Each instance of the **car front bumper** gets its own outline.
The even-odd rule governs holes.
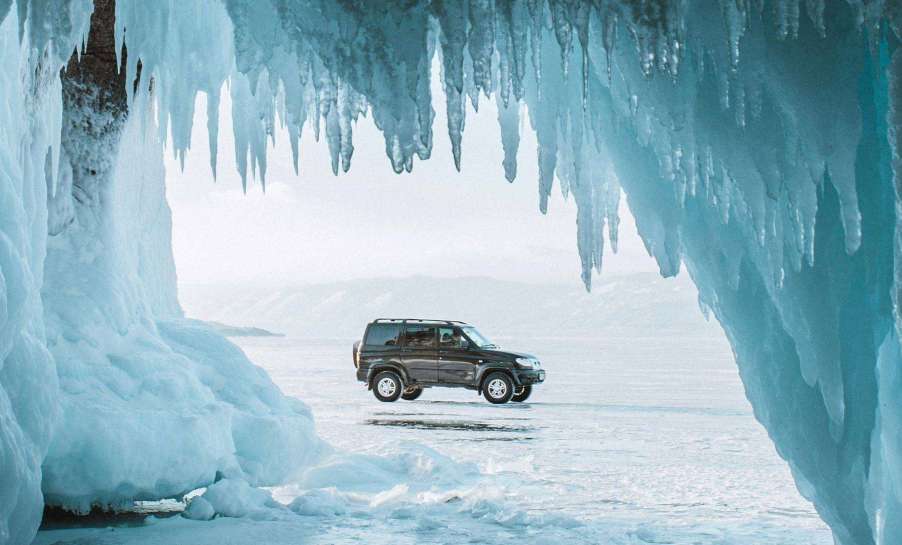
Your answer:
[[[516,377],[520,384],[525,385],[538,384],[545,381],[546,374],[545,370],[518,370],[516,373]]]

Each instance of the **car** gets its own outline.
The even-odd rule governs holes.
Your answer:
[[[533,355],[502,350],[483,335],[473,326],[462,321],[417,319],[391,319],[381,318],[368,323],[362,340],[353,344],[353,356],[357,380],[363,382],[379,401],[416,400],[426,388],[441,387],[456,387],[474,390],[491,403],[524,402],[530,397],[533,386],[544,382],[546,373]]]

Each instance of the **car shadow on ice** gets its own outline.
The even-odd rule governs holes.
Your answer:
[[[452,414],[445,412],[403,412],[381,411],[371,413],[373,417],[411,417],[415,418],[434,417],[441,417],[447,420],[453,417],[467,418],[462,414]],[[530,421],[534,420],[528,416],[516,416],[502,415],[496,419],[498,420],[511,421]]]
[[[476,421],[456,420],[399,419],[381,418],[377,419],[368,419],[363,422],[368,425],[406,428],[410,429],[433,430],[468,431],[477,432],[494,432],[523,433],[535,431],[535,427],[519,425],[509,425],[494,423],[488,423]]]
[[[509,403],[501,405],[494,405],[488,404],[484,401],[474,401],[470,402],[464,401],[438,400],[419,400],[415,403],[435,405],[448,406],[474,407],[481,408],[488,410],[525,410],[531,408],[533,404],[527,403]]]

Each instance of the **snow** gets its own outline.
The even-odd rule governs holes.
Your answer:
[[[368,114],[382,131],[391,168],[400,174],[431,155],[433,108],[429,83],[435,54],[440,56],[454,159],[459,163],[466,100],[499,99],[506,175],[513,179],[520,118],[527,119],[539,142],[539,209],[544,212],[555,180],[579,205],[578,247],[586,286],[603,263],[605,232],[613,247],[617,237],[617,202],[622,188],[646,246],[665,276],[686,268],[731,341],[750,402],[802,489],[843,545],[902,542],[898,518],[902,489],[898,484],[900,437],[894,432],[901,389],[893,371],[899,364],[898,178],[899,42],[902,15],[896,2],[807,2],[772,0],[758,3],[658,2],[637,11],[633,3],[527,2],[364,5],[324,2],[117,1],[116,40],[127,45],[126,82],[135,82],[139,57],[143,65],[140,86],[125,85],[132,113],[121,137],[94,141],[66,132],[85,120],[105,124],[99,113],[63,107],[59,68],[86,35],[91,2],[74,0],[49,7],[39,0],[0,3],[0,86],[4,99],[0,114],[0,412],[3,423],[0,474],[4,484],[0,516],[0,543],[27,541],[40,515],[39,481],[48,500],[79,510],[134,498],[176,494],[211,480],[218,469],[258,484],[282,479],[293,463],[267,454],[276,443],[316,451],[309,413],[289,400],[241,355],[205,328],[178,320],[160,156],[168,138],[177,154],[188,152],[195,93],[209,94],[209,135],[216,150],[218,95],[228,81],[240,173],[266,179],[266,156],[277,122],[288,127],[296,158],[299,133],[307,125],[327,140],[335,173],[351,167],[354,121]],[[77,184],[86,157],[103,166],[95,187]],[[171,432],[188,443],[185,449],[165,443]],[[111,469],[94,473],[79,457]],[[148,464],[150,445],[160,450],[160,459]],[[232,375],[218,374],[219,357]],[[122,447],[121,460],[108,454]]]

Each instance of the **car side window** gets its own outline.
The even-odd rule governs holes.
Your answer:
[[[398,346],[400,344],[401,324],[372,324],[368,330],[364,344],[368,347],[378,347],[385,348]]]
[[[408,326],[406,330],[405,341],[406,348],[436,348],[436,328],[428,326]]]
[[[461,348],[463,344],[463,337],[459,329],[453,328],[439,328],[439,344],[441,348]]]

